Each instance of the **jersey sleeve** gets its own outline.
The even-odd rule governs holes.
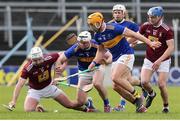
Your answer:
[[[57,53],[53,53],[49,55],[45,58],[49,61],[50,61],[50,63],[54,64],[57,60],[59,58],[59,54]]]
[[[116,23],[115,28],[114,30],[117,35],[122,34],[123,34],[125,27],[124,27],[121,25],[117,24]]]
[[[96,33],[94,36],[93,40],[92,41],[94,44],[101,45],[101,39],[100,41],[101,37],[100,39],[99,34]]]
[[[174,35],[172,29],[169,29],[169,31],[167,31],[166,40],[169,40],[174,38]]]
[[[146,31],[147,25],[147,23],[145,23],[141,25],[139,31],[140,34],[144,35]]]
[[[98,42],[93,39],[92,38],[91,43],[98,45],[99,45]]]
[[[138,32],[139,31],[139,27],[136,23],[132,23],[131,26],[131,30],[135,32]]]
[[[75,49],[76,49],[78,45],[76,44],[75,44],[72,46],[64,52],[65,55],[68,59],[75,55]]]
[[[28,78],[28,73],[26,69],[24,67],[21,72],[20,77],[26,79]]]

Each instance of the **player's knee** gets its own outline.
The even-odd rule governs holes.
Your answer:
[[[93,82],[94,87],[97,89],[101,88],[102,84],[101,86],[101,83],[97,82]]]
[[[166,87],[166,83],[164,82],[160,82],[162,83],[158,83],[159,90],[160,89],[162,89]]]
[[[84,105],[85,103],[85,101],[83,100],[78,100],[77,105],[79,107]]]
[[[111,78],[114,83],[117,83],[119,80],[117,76],[113,75]]]
[[[149,82],[147,81],[142,81],[141,84],[143,87],[149,84]]]
[[[113,83],[112,88],[114,88],[112,89],[116,91],[117,89],[117,87],[116,83]]]

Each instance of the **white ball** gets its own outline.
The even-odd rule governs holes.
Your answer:
[[[57,110],[52,111],[55,113],[56,113],[59,111]]]

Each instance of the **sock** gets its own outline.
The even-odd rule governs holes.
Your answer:
[[[147,91],[146,90],[142,88],[142,92],[144,97],[146,98],[148,95]]]
[[[109,105],[109,101],[110,100],[106,99],[104,101],[104,106],[108,106]]]
[[[121,99],[120,104],[120,105],[125,107],[126,103],[127,102],[123,99]]]
[[[82,111],[85,112],[87,112],[88,108],[87,110],[87,107],[82,107]]]
[[[91,105],[89,101],[87,99],[87,102],[85,104],[86,107],[90,107],[90,105]]]
[[[134,104],[136,105],[137,99],[138,98],[135,98],[135,100],[131,103]]]
[[[151,96],[154,96],[154,91],[153,90],[147,93]]]
[[[80,107],[72,108],[75,110],[86,112],[87,112],[88,108],[84,105]]]
[[[164,107],[168,107],[168,102],[167,104],[163,104]]]

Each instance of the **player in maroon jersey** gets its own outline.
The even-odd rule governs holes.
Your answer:
[[[142,86],[147,90],[148,94],[148,96],[146,100],[146,108],[150,107],[152,102],[156,95],[156,93],[152,88],[150,82],[151,77],[154,71],[157,71],[159,74],[158,80],[158,84],[161,94],[163,102],[163,108],[162,112],[167,113],[169,112],[168,100],[168,96],[166,82],[168,78],[168,75],[171,61],[170,57],[174,50],[174,45],[173,32],[170,27],[169,27],[164,23],[163,22],[163,8],[158,6],[159,7],[154,7],[150,8],[148,12],[147,11],[149,22],[144,23],[140,28],[139,32],[152,41],[158,41],[162,43],[162,44],[159,48],[153,49],[147,45],[146,52],[146,56],[144,60],[144,63],[142,68],[141,73]]]
[[[58,58],[59,58],[60,54],[56,53],[45,55],[43,55],[41,48],[37,47],[33,47],[35,48],[32,48],[30,54],[30,58],[26,64],[23,68],[21,75],[17,84],[14,90],[12,101],[9,104],[10,107],[15,107],[15,105],[19,96],[20,92],[22,88],[26,82],[27,79],[29,79],[28,86],[29,84],[29,88],[24,104],[24,110],[27,112],[35,111],[39,111],[41,112],[44,110],[38,106],[39,102],[41,98],[52,98],[56,101],[62,105],[67,108],[71,108],[73,109],[85,111],[87,110],[86,107],[79,107],[82,106],[77,103],[78,102],[73,102],[69,100],[69,99],[62,90],[58,88],[54,85],[52,84],[51,69],[52,67],[55,63]],[[59,74],[60,70],[57,71],[56,65],[55,67],[55,72]],[[61,69],[67,65],[65,64],[61,66]]]

